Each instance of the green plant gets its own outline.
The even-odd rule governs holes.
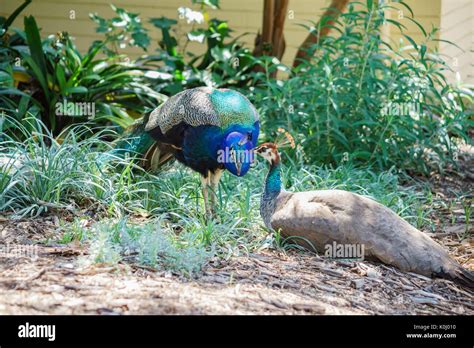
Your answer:
[[[151,69],[154,68],[160,71],[148,75],[154,79],[153,85],[156,90],[168,95],[172,95],[185,89],[205,85],[216,87],[243,86],[248,84],[253,78],[252,68],[260,61],[252,56],[251,51],[238,42],[239,37],[231,39],[231,31],[227,22],[216,19],[208,19],[208,8],[218,9],[218,1],[192,1],[200,5],[198,10],[182,7],[178,9],[181,19],[193,24],[191,29],[185,36],[185,42],[180,42],[179,37],[183,36],[177,27],[179,25],[178,21],[165,17],[153,18],[149,21],[161,31],[162,39],[159,43],[159,48],[156,54],[142,57],[136,61]],[[196,55],[187,50],[189,42],[197,42],[201,44],[206,44],[206,51],[201,55]],[[202,23],[206,27],[198,27]]]
[[[85,236],[82,241],[89,244],[89,255],[85,261],[96,263],[116,264],[120,261],[125,261],[160,269],[177,272],[189,276],[201,271],[213,255],[212,248],[207,247],[192,239],[190,234],[183,234],[177,235],[159,220],[142,224],[132,223],[123,218],[117,221],[109,220],[96,223],[89,227],[81,227],[81,235]]]
[[[6,135],[0,146],[0,193],[1,211],[8,211],[19,216],[36,215],[59,209],[75,210],[84,207],[110,217],[119,217],[132,214],[164,215],[168,219],[194,232],[203,242],[212,240],[211,236],[231,235],[240,229],[250,235],[259,219],[258,204],[265,172],[264,164],[253,170],[255,177],[247,179],[224,175],[218,194],[220,224],[207,222],[201,213],[198,176],[193,180],[189,180],[189,171],[180,165],[166,166],[159,173],[151,174],[134,165],[132,160],[109,155],[108,161],[103,161],[103,152],[110,149],[110,143],[103,139],[113,135],[111,129],[92,129],[86,125],[73,126],[59,142],[51,136],[37,136],[48,132],[43,125],[33,119],[31,126],[15,125],[18,129],[25,133],[21,142]],[[288,166],[284,170],[285,186],[298,190],[338,188],[348,190],[373,197],[408,219],[418,219],[417,207],[425,194],[414,190],[400,188],[395,170],[377,174],[370,170],[359,170],[348,164],[332,169],[326,167],[302,165],[293,162],[287,155]],[[29,133],[29,129],[34,127],[36,131]]]
[[[398,21],[384,17],[385,13],[393,7],[389,4],[367,1],[366,4],[350,2],[348,12],[341,14],[333,29],[338,35],[323,37],[312,49],[311,60],[300,65],[287,80],[272,80],[268,72],[260,75],[261,82],[252,91],[252,99],[264,115],[262,127],[268,137],[273,136],[278,127],[284,127],[294,135],[302,147],[303,160],[310,163],[339,164],[347,161],[367,165],[374,165],[380,169],[387,169],[393,166],[405,170],[427,173],[434,168],[440,170],[448,163],[453,162],[453,155],[456,150],[456,137],[470,142],[467,130],[474,124],[468,117],[473,113],[466,107],[472,103],[473,93],[467,89],[448,83],[442,73],[449,68],[441,56],[428,48],[430,42],[436,41],[436,29],[428,32],[412,17],[404,16],[417,25],[424,38],[422,42],[416,43],[406,32],[406,28]],[[385,24],[399,28],[407,44],[399,47],[382,36],[382,28]],[[400,5],[413,16],[411,9],[403,1]],[[269,67],[270,72],[277,67]]]
[[[30,4],[32,0],[25,0],[21,5],[16,8],[14,12],[7,18],[0,16],[0,38],[3,40],[13,22],[23,10],[25,8]]]
[[[129,14],[133,24],[128,25],[118,34],[110,35],[103,41],[95,41],[86,54],[81,54],[66,32],[58,33],[56,37],[50,37],[42,41],[35,19],[31,16],[24,18],[25,32],[17,31],[17,39],[2,40],[1,52],[7,59],[0,67],[0,111],[21,120],[32,115],[40,120],[57,136],[69,125],[92,120],[97,124],[114,123],[124,129],[144,113],[154,108],[163,101],[164,97],[146,85],[145,69],[130,62],[126,56],[115,54],[101,59],[98,54],[130,30],[134,38],[141,33],[135,15]],[[124,10],[116,9],[124,18],[128,15]],[[3,131],[8,131],[12,125],[4,124]]]
[[[104,34],[105,38],[102,45],[102,50],[110,57],[116,57],[119,53],[119,48],[124,48],[126,45],[139,47],[146,51],[150,43],[150,39],[147,33],[147,29],[143,28],[141,21],[137,14],[129,12],[122,8],[111,5],[112,9],[118,16],[107,20],[96,13],[91,13],[90,18],[98,24],[96,32]]]

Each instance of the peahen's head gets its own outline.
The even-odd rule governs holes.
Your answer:
[[[233,174],[237,176],[242,176],[247,173],[254,159],[254,144],[253,142],[254,138],[251,132],[243,132],[233,131],[225,137],[221,146],[222,156],[221,160],[227,170],[228,170]]]
[[[279,154],[277,145],[273,143],[268,142],[262,144],[255,148],[255,152],[266,160],[271,164],[269,165],[275,165],[279,163],[280,161],[280,156]]]

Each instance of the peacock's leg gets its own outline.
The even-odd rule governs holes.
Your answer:
[[[206,178],[205,176],[201,176],[201,183],[203,196],[205,208],[206,215],[209,216],[211,215],[211,208],[209,202],[209,192],[208,192],[210,184],[210,179],[211,177],[209,172],[208,171]]]
[[[223,171],[222,169],[216,169],[216,171],[210,175],[211,193],[211,200],[210,198],[211,204],[211,212],[214,216],[215,215],[216,209],[216,205],[217,195],[218,185],[222,175]]]

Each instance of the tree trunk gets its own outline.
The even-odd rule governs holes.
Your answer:
[[[258,34],[255,40],[255,47],[253,53],[256,57],[264,55],[273,56],[281,60],[286,46],[283,34],[284,25],[287,13],[288,3],[289,0],[266,0],[264,1],[262,34]],[[262,71],[262,67],[259,66],[255,69]],[[273,77],[277,72],[272,72]]]
[[[321,17],[314,31],[310,32],[305,40],[299,48],[294,60],[293,65],[294,68],[298,67],[302,62],[310,59],[311,55],[309,51],[311,47],[319,42],[320,38],[328,35],[330,31],[330,26],[334,25],[335,21],[338,17],[344,10],[349,0],[332,0],[331,4]],[[320,31],[317,29],[320,28]]]
[[[283,33],[285,20],[286,19],[288,4],[288,0],[276,0],[276,5],[274,9],[274,21],[272,41],[272,54],[280,60],[281,60],[285,50],[286,46]]]

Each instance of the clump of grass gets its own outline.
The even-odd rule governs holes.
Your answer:
[[[113,236],[110,229],[108,225],[100,224],[94,228],[92,241],[90,244],[90,260],[95,263],[114,264],[118,263],[122,258],[120,245],[115,242]]]
[[[95,263],[116,264],[120,261],[127,261],[149,266],[154,268],[174,271],[189,276],[201,271],[210,258],[214,255],[213,248],[205,245],[188,233],[177,234],[161,219],[156,219],[144,224],[130,223],[125,218],[117,221],[107,220],[95,223],[90,228],[84,228],[82,235],[86,237],[82,240],[90,244],[90,254],[87,261]]]
[[[0,211],[8,211],[14,217],[35,217],[56,210],[76,210],[87,205],[97,210],[104,210],[106,215],[117,216],[147,210],[147,198],[145,194],[149,183],[147,175],[131,161],[112,155],[105,156],[104,152],[110,149],[110,144],[102,139],[110,134],[110,130],[97,130],[93,136],[85,137],[84,133],[92,133],[90,129],[84,125],[72,128],[62,136],[54,138],[42,125],[38,125],[42,131],[32,132],[21,141],[10,138],[3,142],[0,147],[0,205]],[[16,125],[20,129],[27,132],[21,125]]]

